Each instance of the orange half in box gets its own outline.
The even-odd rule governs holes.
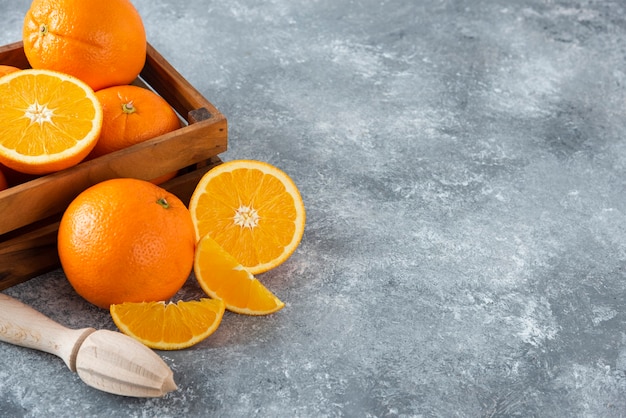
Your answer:
[[[187,124],[179,129],[125,149],[80,164],[71,168],[22,183],[0,192],[0,290],[59,267],[56,244],[56,236],[61,215],[70,202],[81,192],[92,185],[107,179],[119,177],[130,177],[148,180],[179,170],[178,176],[161,185],[178,196],[186,203],[202,175],[211,167],[221,162],[218,155],[226,150],[228,134],[227,119],[171,66],[152,46],[148,43],[146,63],[135,83],[152,89],[164,98],[182,117],[186,117]],[[24,54],[22,41],[0,47],[0,64],[28,68],[29,64]]]

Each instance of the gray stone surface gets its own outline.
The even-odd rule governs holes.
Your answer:
[[[227,314],[216,334],[189,350],[159,353],[173,369],[180,389],[161,399],[130,399],[102,393],[85,386],[54,356],[0,343],[0,416],[102,416],[171,417],[188,416],[523,417],[626,417],[626,142],[626,5],[623,1],[559,0],[418,0],[214,1],[134,0],[146,24],[149,41],[229,119],[230,143],[223,159],[254,158],[275,164],[291,175],[301,190],[308,210],[308,225],[300,248],[285,264],[259,278],[288,305],[274,316],[258,318]],[[90,306],[75,295],[59,270],[5,291],[67,325],[115,329],[107,313]],[[18,41],[28,0],[0,0],[0,43]],[[191,278],[180,298],[198,298],[201,294]]]

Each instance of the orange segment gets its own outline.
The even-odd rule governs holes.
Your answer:
[[[198,184],[190,200],[189,208],[194,220],[197,239],[208,234],[247,269],[253,274],[262,273],[283,263],[295,250],[301,241],[305,225],[305,210],[303,201],[295,184],[284,172],[273,166],[264,162],[249,160],[235,160],[217,166],[204,175]]]
[[[92,89],[80,80],[62,73],[45,70],[36,70],[30,69],[10,73],[0,78],[0,162],[17,171],[32,174],[44,174],[70,167],[84,159],[95,145],[101,129],[103,116],[102,109]]]
[[[115,304],[110,306],[110,312],[113,320],[121,332],[136,339],[151,348],[159,350],[175,350],[189,347],[205,339],[215,331],[221,322],[225,308],[222,300],[204,298],[196,301],[181,301],[177,303],[153,302]]]
[[[215,299],[222,299],[227,309],[236,313],[252,315],[263,315],[275,312],[283,308],[285,304],[264,286],[231,255],[227,252],[214,240],[206,234],[198,244],[194,264],[194,270],[195,276],[201,287],[208,295]]]

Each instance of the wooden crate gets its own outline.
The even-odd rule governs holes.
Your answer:
[[[56,243],[58,223],[64,210],[79,193],[92,185],[107,179],[121,177],[131,177],[148,180],[178,170],[178,175],[161,186],[177,195],[186,203],[202,175],[212,167],[222,162],[218,155],[227,150],[227,119],[168,63],[152,46],[148,43],[146,63],[135,83],[150,88],[159,94],[174,108],[184,121],[184,126],[177,130],[142,143],[80,164],[71,168],[23,182],[0,192],[0,290],[4,289],[59,267]],[[0,46],[0,64],[29,68],[21,42]]]

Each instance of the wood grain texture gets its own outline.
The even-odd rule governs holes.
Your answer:
[[[138,397],[159,397],[177,388],[173,378],[173,372],[156,353],[136,340],[118,332],[91,328],[71,329],[56,322],[29,306],[7,295],[0,293],[0,341],[53,354],[62,359],[70,370],[77,373],[85,383],[100,390],[120,395]]]
[[[70,370],[76,371],[76,356],[80,346],[87,336],[96,330],[92,328],[70,329],[65,327],[52,320],[41,313],[19,301],[0,292],[0,340],[5,342],[54,354],[62,359]]]

